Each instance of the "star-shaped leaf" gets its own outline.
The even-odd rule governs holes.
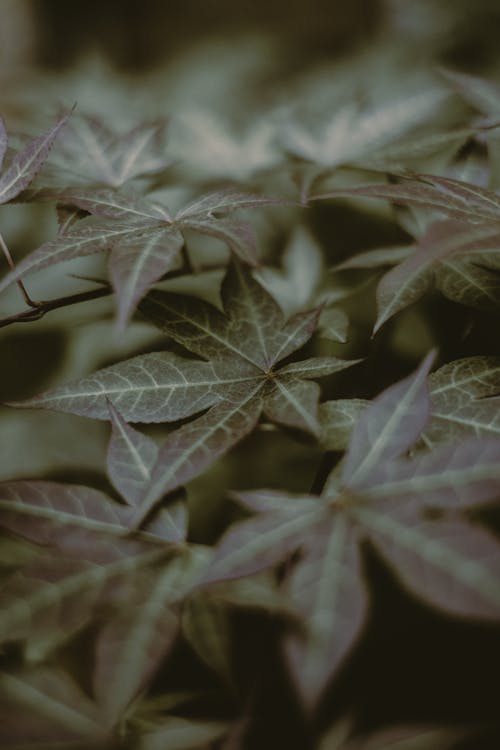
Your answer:
[[[105,187],[116,189],[139,177],[151,179],[168,168],[173,161],[166,154],[166,134],[168,122],[164,119],[141,122],[125,133],[116,133],[106,126],[100,118],[79,114],[72,119],[60,141],[57,153],[50,158],[43,173],[22,198],[41,200],[50,200],[59,199],[69,189],[74,188],[97,189]]]
[[[500,196],[473,183],[430,174],[414,174],[398,184],[381,184],[333,190],[324,194],[315,196],[310,200],[315,200],[339,197],[361,197],[384,198],[396,204],[418,206],[431,209],[446,216],[469,222],[500,222]]]
[[[159,451],[144,495],[139,504],[136,520],[144,518],[148,511],[162,496],[198,474],[251,430],[262,412],[273,421],[320,436],[320,427],[317,415],[319,387],[312,379],[325,376],[350,366],[355,362],[329,357],[313,358],[278,366],[279,362],[304,345],[314,332],[320,309],[300,313],[287,320],[275,301],[240,263],[232,263],[220,290],[225,312],[197,298],[157,291],[150,293],[141,306],[144,313],[168,333],[170,337],[193,353],[210,361],[186,359],[170,352],[142,355],[97,372],[91,376],[14,405],[55,409],[109,420],[108,399],[116,406],[126,421],[175,421],[212,406],[206,414],[171,433]]]
[[[69,119],[70,112],[59,119],[54,126],[42,135],[29,141],[22,150],[15,154],[10,163],[0,176],[0,204],[6,203],[17,197],[33,180],[45,161],[56,138]],[[0,118],[0,167],[2,166],[8,143],[8,138],[3,121]]]
[[[67,189],[60,197],[61,202],[85,211],[93,215],[74,223],[54,240],[47,242],[25,258],[0,283],[0,291],[26,274],[61,262],[110,249],[110,277],[118,298],[118,324],[123,327],[137,304],[151,286],[167,272],[177,267],[181,261],[179,254],[184,242],[182,231],[189,230],[216,237],[226,243],[233,252],[246,262],[253,264],[257,261],[253,231],[248,223],[222,218],[228,213],[238,209],[270,205],[283,202],[277,199],[228,190],[211,193],[187,205],[172,218],[166,207],[129,193],[119,193],[109,189],[89,190]]]
[[[360,632],[366,613],[367,599],[358,550],[363,539],[370,539],[404,585],[429,604],[454,615],[500,619],[500,544],[480,525],[469,523],[459,512],[496,500],[500,495],[500,440],[471,438],[460,443],[446,444],[410,459],[404,456],[425,427],[430,403],[425,381],[433,357],[429,356],[414,374],[387,389],[366,408],[353,431],[340,474],[335,470],[320,497],[293,495],[267,490],[238,494],[242,503],[257,515],[230,527],[220,542],[213,561],[203,575],[202,583],[250,575],[290,559],[284,587],[301,623],[290,634],[285,645],[292,674],[306,706],[313,708],[326,684],[346,656]],[[437,508],[443,514],[434,519],[428,517],[427,510]]]

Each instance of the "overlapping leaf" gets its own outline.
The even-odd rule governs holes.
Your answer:
[[[498,225],[489,223],[472,227],[453,220],[434,222],[425,234],[419,239],[410,255],[382,277],[377,289],[377,300],[378,316],[374,329],[375,333],[392,316],[416,301],[434,284],[451,300],[474,307],[496,310],[500,309],[500,285],[495,270],[500,260],[500,233]]]
[[[325,194],[313,196],[312,200],[340,197],[369,197],[386,199],[397,204],[418,206],[431,209],[439,213],[468,222],[500,222],[500,196],[473,183],[427,174],[417,174],[398,184],[369,185],[358,187],[333,190]]]
[[[100,118],[79,114],[73,118],[60,141],[58,151],[49,161],[42,175],[23,198],[42,200],[51,200],[58,199],[70,188],[119,188],[126,183],[139,177],[151,179],[168,168],[172,160],[166,155],[166,133],[168,124],[166,120],[146,121],[140,123],[127,132],[118,134],[105,125]]]
[[[186,417],[209,407],[207,414],[173,432],[161,448],[151,472],[150,480],[141,503],[140,516],[166,492],[180,485],[200,472],[253,428],[262,410],[271,420],[318,435],[320,430],[317,415],[319,388],[311,379],[329,375],[353,364],[333,357],[307,359],[277,368],[278,363],[303,345],[313,333],[319,313],[318,309],[296,315],[287,321],[278,305],[242,265],[232,264],[221,287],[225,313],[209,304],[187,296],[158,292],[151,293],[140,308],[176,341],[194,353],[212,361],[208,362],[182,358],[169,352],[144,355],[107,368],[75,383],[55,389],[22,403],[23,406],[50,408],[98,418],[109,418],[107,399],[111,400],[127,421],[171,421]]]
[[[17,197],[33,180],[45,161],[59,132],[66,124],[70,115],[66,114],[58,120],[52,128],[42,135],[28,142],[21,151],[15,154],[7,168],[3,172],[0,178],[0,204],[6,203]],[[2,166],[8,143],[7,135],[3,121],[0,120],[0,167]]]
[[[339,482],[338,473],[326,485],[321,498],[266,491],[239,494],[240,500],[257,516],[233,526],[226,532],[203,579],[206,585],[212,580],[250,575],[280,563],[299,551],[286,579],[286,591],[304,627],[289,636],[286,649],[292,673],[306,704],[313,707],[326,683],[347,654],[360,631],[366,612],[366,593],[359,558],[359,542],[368,537],[405,586],[430,604],[455,615],[498,619],[500,615],[500,544],[481,526],[468,523],[459,512],[500,498],[500,440],[471,438],[459,444],[447,444],[413,458],[403,457],[426,425],[429,408],[426,378],[432,359],[428,356],[416,373],[389,388],[365,408],[352,433]],[[426,516],[425,510],[439,507],[445,514],[433,521]]]
[[[182,232],[187,229],[216,237],[226,243],[232,251],[246,262],[254,264],[256,260],[254,233],[248,223],[224,218],[230,211],[280,203],[278,199],[270,198],[228,190],[212,193],[190,203],[173,218],[165,207],[129,193],[121,193],[108,189],[95,190],[67,189],[59,198],[61,202],[93,214],[73,224],[55,239],[44,244],[24,259],[0,283],[0,291],[26,274],[61,262],[111,249],[110,264],[111,281],[118,297],[118,321],[121,326],[125,324],[137,303],[151,286],[168,271],[177,267],[181,261],[179,254],[184,242]]]

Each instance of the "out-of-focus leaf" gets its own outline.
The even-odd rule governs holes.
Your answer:
[[[130,702],[147,682],[158,667],[176,638],[179,628],[179,618],[172,605],[183,596],[198,573],[200,565],[204,563],[204,558],[194,555],[184,555],[178,557],[157,571],[139,579],[133,607],[129,606],[123,608],[105,624],[98,637],[96,653],[96,665],[94,673],[94,692],[108,719],[114,723]]]
[[[321,281],[322,273],[324,272],[322,255],[319,247],[313,236],[302,225],[294,230],[282,257],[282,269],[277,270],[268,266],[259,270],[258,279],[269,292],[277,301],[286,314],[292,314],[312,304],[314,295]]]
[[[233,680],[232,669],[232,634],[226,605],[203,592],[196,592],[187,599],[183,608],[182,623],[182,631],[184,636],[201,659],[222,678],[225,683],[230,686]]]
[[[368,251],[354,255],[346,260],[335,266],[333,270],[368,269],[395,265],[402,261],[406,260],[411,253],[412,250],[411,246],[405,245],[399,246],[391,246]]]
[[[166,139],[167,123],[165,119],[141,122],[125,133],[119,134],[111,131],[100,118],[80,114],[73,117],[60,140],[57,153],[49,159],[43,174],[35,183],[25,197],[39,199],[57,199],[72,187],[100,188],[104,187],[117,188],[138,177],[150,178],[165,170],[172,163],[166,152]]]
[[[54,142],[59,132],[66,124],[69,118],[70,113],[60,118],[52,128],[42,135],[32,140],[19,152],[14,156],[9,165],[3,172],[0,178],[0,203],[6,203],[19,195],[33,180],[45,161]],[[3,158],[7,144],[7,137],[2,122],[2,132],[0,136],[0,150]]]
[[[4,747],[64,747],[71,748],[84,746],[98,749],[104,743],[107,733],[97,708],[67,674],[46,668],[17,673],[4,672],[0,677],[0,688],[9,710],[2,718],[0,738]]]
[[[169,717],[157,729],[144,735],[139,746],[141,750],[163,750],[167,747],[171,750],[206,750],[212,743],[225,735],[231,727],[225,722],[205,721],[176,717]]]

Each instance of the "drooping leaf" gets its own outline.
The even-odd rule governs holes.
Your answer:
[[[378,316],[374,329],[375,334],[388,319],[420,298],[434,283],[448,296],[456,301],[475,306],[480,302],[482,306],[487,305],[489,309],[497,306],[497,279],[475,265],[480,263],[495,264],[500,256],[500,232],[495,224],[477,225],[471,228],[460,222],[449,220],[433,223],[417,243],[413,253],[381,278],[377,291]],[[471,269],[475,269],[475,277]]]
[[[51,129],[42,135],[28,142],[24,148],[15,155],[0,177],[0,204],[6,203],[19,195],[33,180],[45,161],[54,142],[60,130],[66,125],[71,113],[68,113],[60,118]],[[0,150],[2,154],[1,163],[4,157],[7,144],[7,136],[2,122],[0,137]]]

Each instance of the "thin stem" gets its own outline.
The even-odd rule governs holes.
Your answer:
[[[7,317],[0,320],[0,328],[19,322],[30,322],[41,319],[44,315],[53,310],[82,302],[107,296],[112,295],[112,289],[108,286],[103,287],[59,298],[40,302],[30,309],[21,312]]]
[[[22,281],[19,279],[16,283],[21,292],[26,304],[32,308],[38,308],[40,303],[33,301],[30,297]],[[15,270],[15,266],[14,262],[7,245],[1,233],[0,234],[0,246],[8,263],[11,270]]]

